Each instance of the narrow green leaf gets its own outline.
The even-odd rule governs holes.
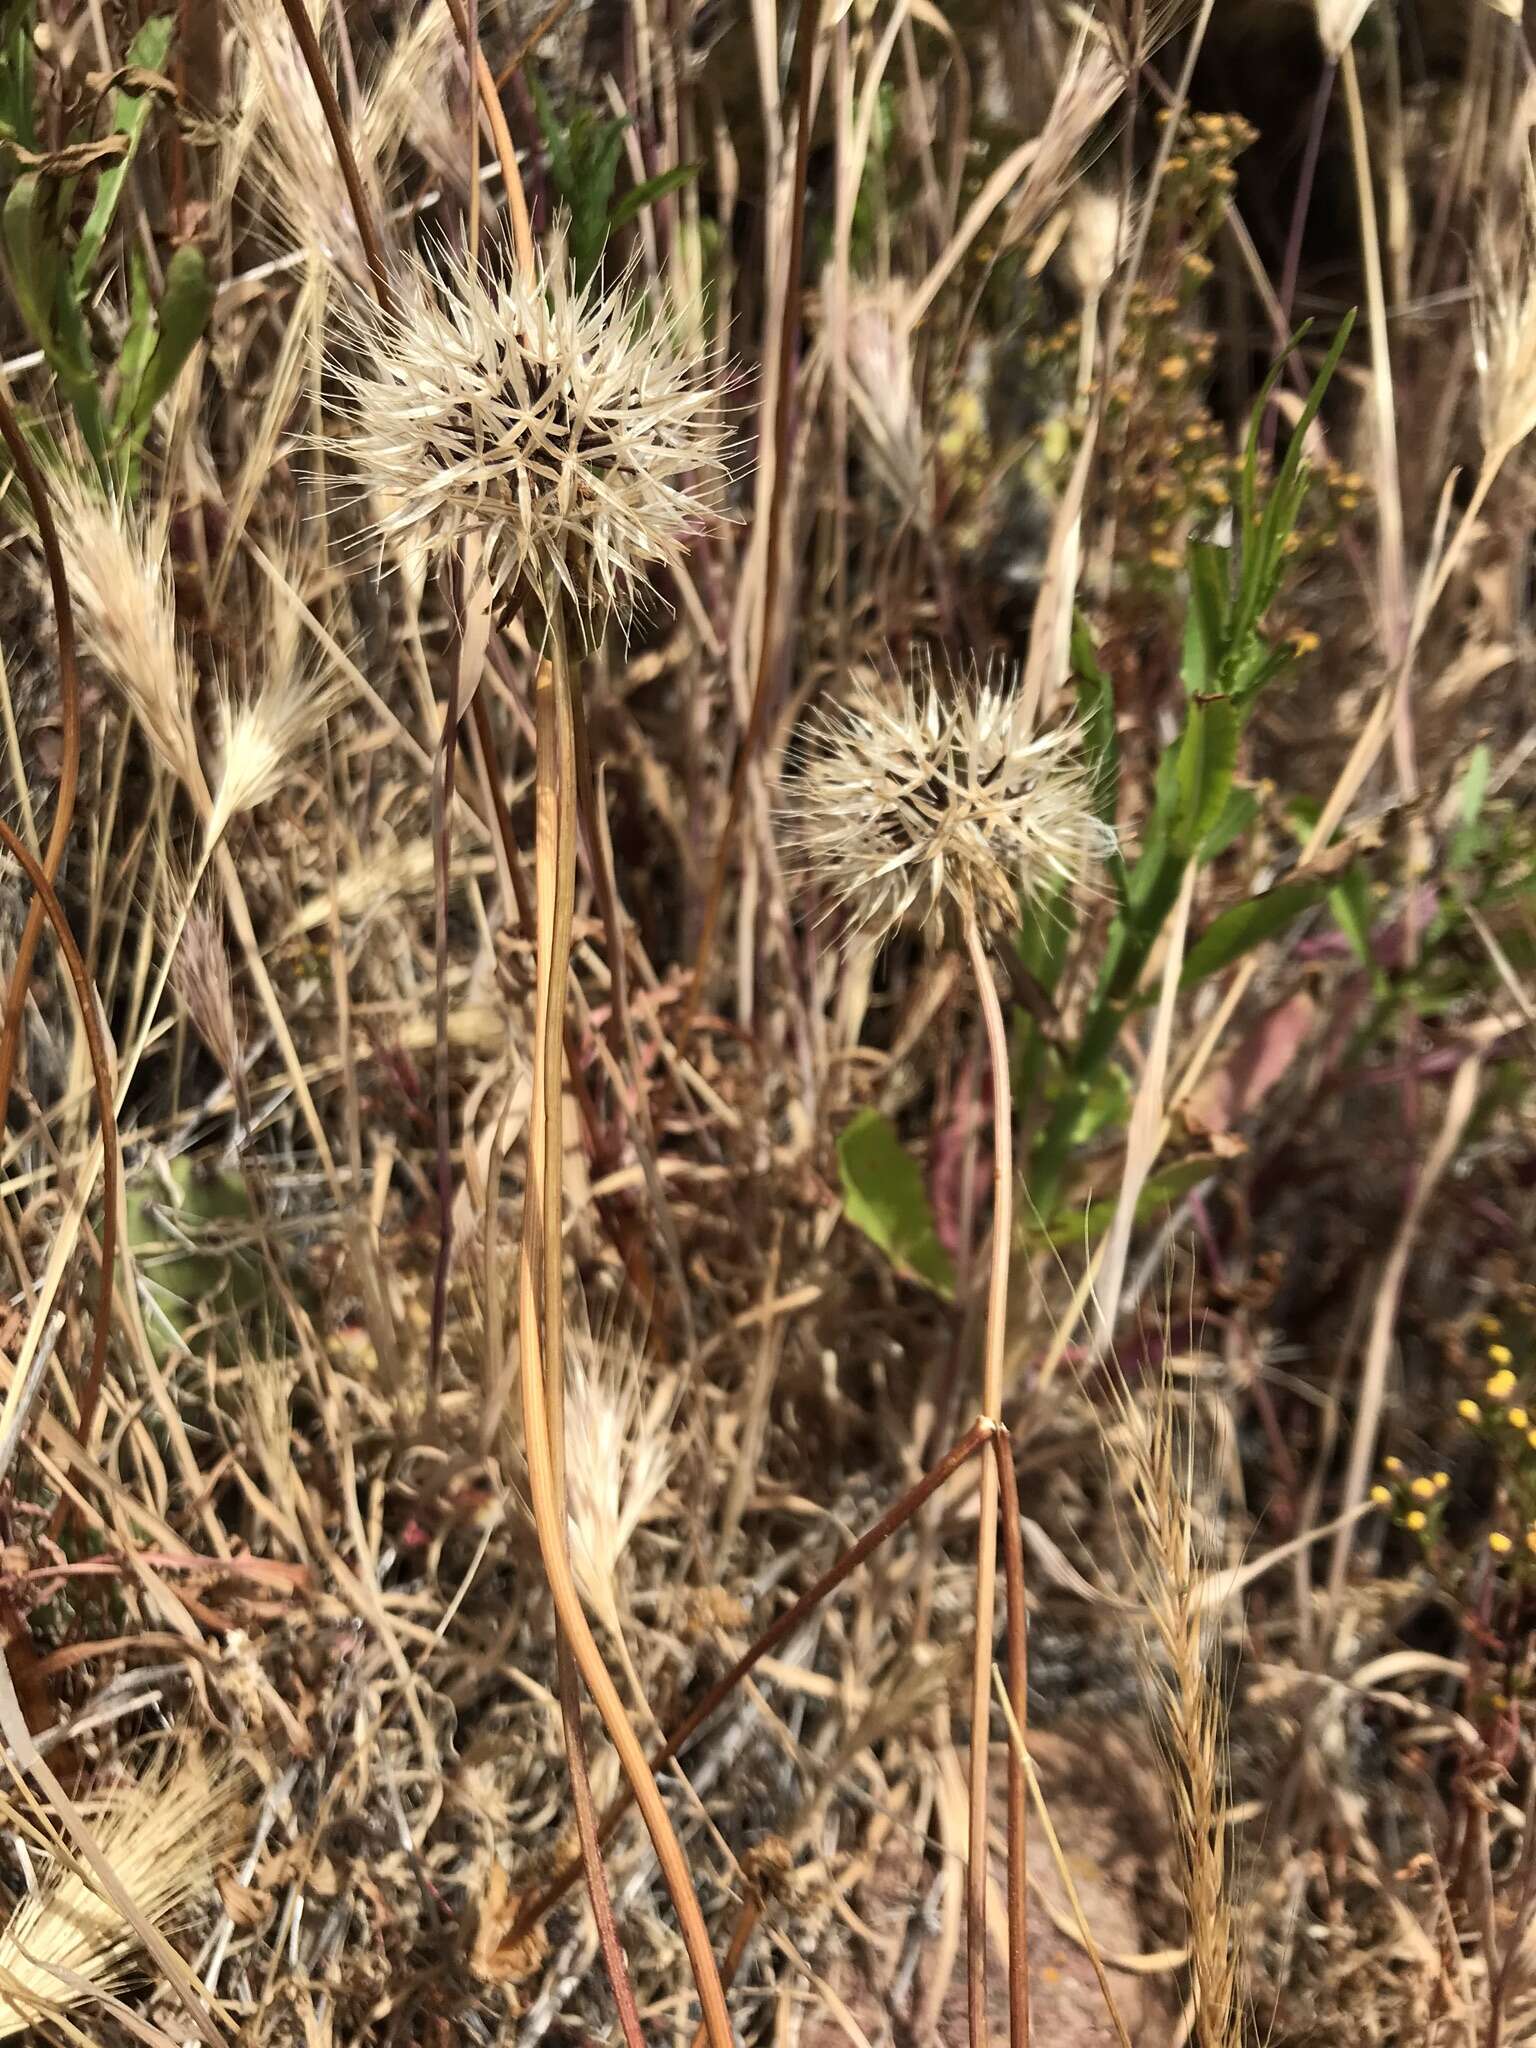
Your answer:
[[[130,93],[119,90],[113,94],[113,132],[127,136],[129,146],[123,155],[99,176],[95,198],[75,251],[71,271],[78,289],[85,291],[91,283],[100,251],[116,212],[123,184],[152,109],[153,101],[147,92]],[[149,16],[133,39],[127,52],[127,65],[142,71],[161,72],[169,50],[173,24],[170,14]]]
[[[1471,865],[1480,841],[1479,823],[1490,780],[1492,761],[1490,749],[1485,743],[1479,743],[1471,753],[1460,786],[1460,820],[1452,839],[1448,863],[1453,870]]]
[[[1373,916],[1370,884],[1361,868],[1351,866],[1328,892],[1329,910],[1360,964],[1374,974],[1378,973],[1372,945]]]
[[[919,1169],[902,1147],[890,1122],[876,1111],[863,1110],[850,1122],[837,1143],[846,1215],[898,1265],[946,1299],[953,1296],[955,1281],[953,1264],[939,1240]]]
[[[158,336],[134,391],[119,401],[119,419],[130,438],[142,436],[160,399],[170,388],[203,333],[212,308],[214,287],[201,251],[186,244],[176,251],[166,269],[165,286],[157,314]]]
[[[59,252],[50,217],[50,196],[36,172],[26,172],[16,178],[7,194],[0,223],[9,273],[18,309],[33,341],[47,351],[53,344],[53,317]]]
[[[1188,695],[1197,696],[1214,690],[1226,650],[1228,551],[1211,543],[1190,542],[1187,552],[1189,591],[1181,675]]]
[[[1259,806],[1257,797],[1251,789],[1233,787],[1228,793],[1220,813],[1198,849],[1200,861],[1206,864],[1223,854],[1248,831],[1257,816]]]
[[[1281,884],[1230,909],[1217,917],[1186,954],[1180,985],[1187,988],[1221,971],[1286,927],[1303,911],[1318,903],[1324,892],[1324,885],[1313,880]]]
[[[1071,663],[1077,678],[1077,702],[1085,753],[1094,770],[1093,803],[1095,814],[1101,821],[1113,825],[1117,816],[1119,788],[1119,749],[1116,722],[1116,699],[1112,680],[1101,668],[1090,630],[1080,614],[1074,620],[1071,644]]]
[[[632,187],[617,200],[609,216],[609,227],[615,230],[625,225],[640,213],[697,176],[701,166],[695,163],[685,163],[670,167]]]

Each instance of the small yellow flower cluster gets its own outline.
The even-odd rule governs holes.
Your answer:
[[[1383,1461],[1383,1471],[1387,1478],[1372,1487],[1369,1499],[1378,1507],[1394,1509],[1405,1529],[1415,1534],[1424,1535],[1431,1530],[1431,1522],[1438,1522],[1451,1482],[1449,1473],[1443,1470],[1408,1477],[1401,1458],[1389,1457]]]

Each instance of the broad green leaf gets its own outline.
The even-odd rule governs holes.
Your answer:
[[[282,1313],[269,1297],[268,1277],[256,1247],[253,1210],[245,1183],[237,1173],[205,1171],[185,1154],[156,1172],[147,1167],[131,1176],[125,1193],[127,1236],[152,1314],[145,1319],[153,1348],[161,1358],[178,1350],[195,1328],[210,1318]]]
[[[98,177],[95,199],[75,251],[71,271],[78,288],[83,291],[89,288],[104,240],[115,214],[123,185],[153,105],[150,93],[116,90],[113,95],[113,131],[128,137],[128,150]],[[170,14],[149,16],[135,36],[127,52],[126,65],[145,72],[161,72],[168,53],[173,24]]]
[[[938,1238],[922,1178],[916,1164],[903,1149],[890,1122],[874,1110],[863,1110],[850,1122],[837,1143],[846,1215],[898,1265],[946,1299],[953,1296],[955,1280],[953,1264]]]
[[[1187,988],[1220,971],[1289,925],[1299,914],[1319,901],[1324,893],[1324,885],[1312,880],[1281,884],[1230,909],[1218,916],[1186,953],[1180,985]]]
[[[1179,748],[1178,769],[1179,800],[1174,844],[1187,854],[1194,853],[1220,817],[1230,789],[1236,764],[1240,729],[1238,715],[1229,698],[1221,697],[1192,704]]]

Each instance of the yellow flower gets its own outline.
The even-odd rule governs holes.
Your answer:
[[[1502,1531],[1493,1531],[1488,1538],[1488,1548],[1496,1555],[1502,1556],[1508,1553],[1513,1547],[1511,1538]]]
[[[1512,1353],[1506,1345],[1500,1343],[1489,1346],[1488,1356],[1491,1363],[1500,1368],[1507,1368],[1512,1362]]]
[[[1481,1411],[1477,1403],[1470,1399],[1464,1399],[1458,1403],[1457,1412],[1462,1419],[1470,1423],[1475,1423],[1481,1419]]]
[[[1527,1549],[1536,1554],[1536,1527],[1532,1527],[1526,1533],[1525,1542]]]
[[[1510,1425],[1517,1430],[1526,1431],[1531,1427],[1530,1418],[1526,1410],[1519,1407],[1513,1407],[1508,1412],[1507,1419]]]
[[[1514,1372],[1502,1367],[1485,1382],[1485,1392],[1494,1400],[1505,1400],[1514,1389],[1516,1382]]]
[[[1415,1509],[1409,1512],[1404,1518],[1404,1524],[1407,1529],[1416,1533],[1424,1530],[1427,1525],[1427,1517],[1423,1511]]]
[[[1438,1490],[1432,1479],[1421,1475],[1413,1480],[1410,1489],[1414,1497],[1421,1500],[1429,1500],[1433,1498]]]
[[[1497,1336],[1501,1333],[1502,1325],[1498,1317],[1488,1312],[1479,1316],[1476,1321],[1476,1327],[1480,1333],[1486,1336]]]
[[[1447,1490],[1451,1483],[1449,1472],[1441,1470],[1433,1475],[1434,1485],[1437,1493]]]
[[[1377,1506],[1387,1506],[1391,1504],[1392,1496],[1390,1489],[1383,1485],[1379,1484],[1371,1488],[1370,1498]]]
[[[1389,1474],[1396,1475],[1401,1473],[1403,1469],[1403,1461],[1397,1456],[1388,1456],[1383,1461],[1383,1470]]]

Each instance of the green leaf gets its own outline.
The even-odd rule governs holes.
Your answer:
[[[26,148],[34,148],[36,139],[34,112],[34,42],[35,10],[31,0],[14,0],[0,14],[0,134]]]
[[[1230,789],[1237,760],[1240,724],[1236,709],[1227,697],[1192,704],[1178,752],[1178,806],[1175,844],[1187,854],[1194,854],[1220,817]]]
[[[1259,804],[1257,795],[1250,789],[1233,787],[1228,793],[1220,813],[1199,848],[1199,857],[1203,864],[1215,860],[1246,834],[1258,814]]]
[[[1484,742],[1473,748],[1460,784],[1459,797],[1460,820],[1453,836],[1449,853],[1449,864],[1452,869],[1465,868],[1472,863],[1481,842],[1479,823],[1490,780],[1492,761],[1490,749]]]
[[[148,1165],[131,1176],[125,1191],[127,1234],[150,1311],[146,1323],[153,1351],[162,1359],[174,1354],[211,1316],[245,1324],[264,1317],[280,1323],[282,1311],[270,1295],[267,1273],[256,1248],[255,1218],[246,1184],[237,1173],[204,1171],[189,1155],[182,1155],[157,1171]],[[234,1349],[232,1329],[224,1344]]]
[[[1135,1205],[1135,1217],[1138,1225],[1152,1221],[1218,1170],[1219,1160],[1208,1153],[1172,1165],[1147,1180]],[[1060,1250],[1073,1250],[1096,1242],[1111,1225],[1117,1206],[1117,1198],[1109,1197],[1090,1203],[1085,1210],[1067,1205],[1058,1210],[1043,1238]],[[1031,1233],[1038,1243],[1039,1233]]]
[[[1187,553],[1189,592],[1181,672],[1186,691],[1193,697],[1214,691],[1225,655],[1228,600],[1227,587],[1228,551],[1211,543],[1190,542]]]
[[[1187,988],[1222,970],[1290,924],[1303,911],[1318,903],[1324,892],[1324,885],[1313,880],[1281,884],[1220,914],[1186,953],[1180,985]]]
[[[918,1166],[903,1149],[890,1122],[874,1110],[864,1110],[851,1121],[837,1143],[846,1214],[891,1260],[946,1299],[953,1297],[955,1281],[953,1265],[938,1237]]]
[[[1351,867],[1328,892],[1329,909],[1360,964],[1374,975],[1379,973],[1374,956],[1372,944],[1373,919],[1370,886],[1365,873],[1358,867]]]
[[[172,385],[204,331],[213,305],[214,289],[202,252],[187,244],[176,251],[166,269],[165,286],[157,314],[158,335],[134,390],[120,393],[118,419],[129,440],[141,438],[147,429],[155,407]]]
[[[81,292],[89,288],[102,245],[116,212],[126,176],[154,104],[149,93],[117,90],[113,95],[113,132],[127,136],[128,147],[124,154],[98,177],[95,199],[75,251],[71,272]],[[128,48],[126,65],[142,71],[161,72],[169,50],[173,25],[171,15],[153,15],[144,22]]]
[[[625,225],[644,211],[697,176],[702,166],[696,163],[684,163],[670,167],[632,187],[618,199],[609,215],[609,229],[614,230]]]
[[[12,287],[19,311],[33,341],[46,351],[53,345],[53,317],[59,262],[59,246],[51,218],[51,196],[36,172],[26,172],[16,178],[6,196],[0,227]]]

